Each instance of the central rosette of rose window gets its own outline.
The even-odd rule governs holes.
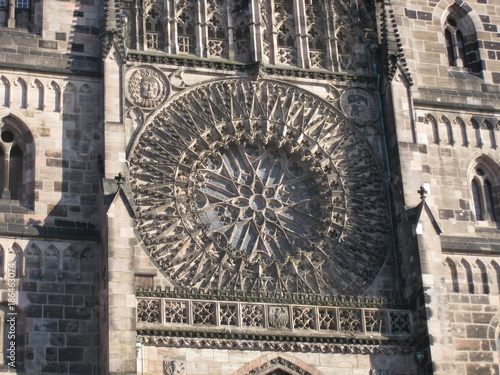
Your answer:
[[[303,251],[312,250],[328,230],[331,220],[332,198],[328,188],[328,179],[321,169],[311,163],[307,157],[300,152],[289,153],[277,146],[265,147],[261,144],[243,144],[233,143],[224,148],[215,151],[208,151],[200,155],[193,173],[195,182],[192,190],[196,208],[196,220],[207,236],[213,239],[219,249],[226,249],[231,255],[245,258],[249,261],[283,261],[288,257]]]

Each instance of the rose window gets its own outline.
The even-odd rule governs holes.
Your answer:
[[[144,125],[131,148],[131,181],[134,197],[136,228],[145,246],[161,271],[178,287],[229,290],[318,293],[358,293],[371,284],[384,261],[388,245],[386,197],[382,175],[370,149],[354,127],[332,106],[304,90],[276,82],[233,79],[206,84],[187,90],[162,108]]]
[[[196,203],[197,224],[206,228],[207,232],[216,232],[220,246],[230,247],[233,252],[240,251],[251,259],[260,259],[268,263],[276,259],[282,261],[289,255],[306,246],[312,241],[318,241],[318,234],[328,229],[327,222],[331,215],[331,192],[327,187],[327,178],[319,171],[312,169],[309,164],[301,160],[301,155],[289,156],[285,151],[273,146],[267,148],[259,144],[243,146],[234,142],[217,154],[210,152],[201,156],[201,161],[191,177],[194,182],[193,199]]]

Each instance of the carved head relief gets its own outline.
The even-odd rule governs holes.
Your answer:
[[[164,103],[170,92],[169,83],[167,79],[160,70],[150,67],[133,67],[128,71],[126,76],[128,82],[127,99],[134,105],[147,109],[153,109]]]
[[[382,178],[369,149],[363,139],[341,113],[326,102],[301,89],[275,82],[235,79],[205,84],[189,90],[161,110],[139,135],[131,154],[131,175],[136,207],[136,226],[144,242],[161,269],[179,286],[200,288],[317,293],[353,293],[370,285],[385,257],[387,216]],[[281,311],[275,310],[271,316],[277,328],[285,318]]]
[[[147,99],[156,99],[158,96],[160,89],[160,85],[156,78],[152,76],[147,76],[143,78],[142,79],[140,85],[140,94],[142,98]]]

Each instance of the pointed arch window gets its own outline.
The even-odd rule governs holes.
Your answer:
[[[337,47],[338,57],[339,61],[340,69],[344,71],[354,71],[356,66],[355,62],[354,53],[354,40],[350,33],[342,27],[336,32]]]
[[[165,32],[166,30],[164,26],[162,13],[154,7],[152,7],[148,10],[145,22],[146,36],[146,44],[148,49],[153,50],[164,50],[165,44]]]
[[[474,210],[476,221],[496,221],[495,206],[496,205],[495,188],[493,182],[494,180],[490,170],[483,165],[478,165],[475,169],[471,182],[471,188],[472,198],[474,206]]]
[[[195,54],[195,37],[194,18],[190,12],[185,9],[178,14],[177,19],[178,53]]]
[[[0,198],[12,201],[26,207],[32,207],[34,196],[32,176],[32,170],[34,162],[33,157],[33,142],[31,136],[16,120],[7,117],[3,119],[0,131]]]
[[[449,9],[449,14],[445,22],[443,30],[444,32],[445,44],[449,67],[450,66],[466,68],[470,73],[480,73],[482,69],[479,53],[479,46],[476,31],[472,20],[464,8],[454,4]]]
[[[207,24],[208,32],[208,52],[210,57],[228,58],[228,50],[226,38],[226,26],[222,18],[218,14],[213,14],[210,18]]]

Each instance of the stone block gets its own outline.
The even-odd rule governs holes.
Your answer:
[[[488,327],[489,326],[483,325],[467,325],[466,328],[466,337],[468,338],[472,338],[487,339]]]
[[[58,319],[62,319],[64,315],[63,312],[63,307],[61,306],[56,306],[44,305],[43,308],[43,317],[46,318]]]
[[[50,336],[50,345],[53,346],[64,346],[66,345],[65,341],[65,334],[59,333],[51,333]]]
[[[61,361],[82,362],[84,359],[84,348],[81,348],[74,347],[70,348],[58,348],[58,355],[59,361]]]

